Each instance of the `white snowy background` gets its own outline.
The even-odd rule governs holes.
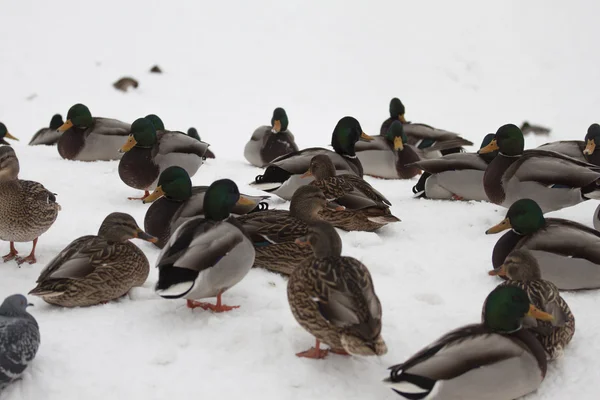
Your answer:
[[[391,97],[399,96],[405,104],[407,119],[462,133],[476,143],[503,124],[527,120],[552,127],[552,139],[582,139],[590,123],[599,121],[600,81],[597,1],[372,1],[354,2],[340,0],[158,1],[0,0],[0,120],[22,141],[13,144],[21,163],[21,178],[38,181],[57,194],[62,210],[54,226],[39,239],[37,265],[0,264],[0,297],[30,291],[45,264],[76,237],[96,233],[102,219],[113,210],[131,213],[142,227],[147,205],[125,199],[139,193],[119,181],[116,162],[79,163],[62,160],[54,147],[28,147],[26,142],[58,112],[64,114],[77,101],[88,105],[94,115],[132,121],[151,112],[161,116],[169,130],[185,130],[194,125],[218,157],[200,168],[192,182],[205,185],[225,176],[236,181],[244,193],[256,193],[246,185],[261,171],[244,162],[242,148],[256,126],[269,122],[273,108],[284,106],[300,147],[327,146],[335,123],[346,114],[358,118],[366,133],[377,134]],[[500,235],[485,236],[484,231],[504,218],[505,209],[486,203],[453,203],[412,199],[413,181],[386,181],[366,178],[393,202],[392,212],[403,220],[376,233],[342,233],[345,255],[354,256],[370,268],[383,308],[383,334],[390,352],[379,359],[333,356],[321,361],[300,359],[293,355],[314,345],[313,338],[295,323],[287,304],[285,279],[257,269],[224,296],[226,303],[242,305],[237,311],[221,314],[185,309],[183,300],[164,301],[152,292],[158,273],[153,267],[147,283],[124,299],[94,308],[68,309],[53,307],[34,297],[31,312],[39,322],[43,340],[37,357],[22,379],[0,394],[1,400],[40,399],[162,399],[166,398],[355,399],[393,399],[398,396],[381,384],[388,366],[400,362],[450,329],[479,320],[482,302],[499,281],[488,276],[492,249]],[[564,357],[551,365],[542,387],[530,399],[592,399],[599,377],[598,292],[563,293],[577,318],[577,332]],[[551,214],[590,225],[596,202],[591,201]],[[126,94],[115,90],[111,84],[126,74],[139,79],[139,88]],[[149,243],[136,241],[153,265],[159,252]],[[542,144],[546,139],[527,138],[528,147]],[[160,75],[147,72],[156,63],[165,71]],[[31,245],[18,243],[17,250],[27,253]],[[273,199],[272,206],[287,208],[281,200]],[[0,251],[7,254],[8,243],[1,243]]]

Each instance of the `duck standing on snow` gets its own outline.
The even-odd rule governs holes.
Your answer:
[[[567,303],[560,295],[559,290],[552,282],[542,279],[539,265],[535,257],[525,248],[512,251],[500,267],[489,272],[492,276],[496,275],[508,278],[508,280],[500,285],[509,286],[516,286],[526,291],[530,301],[537,308],[551,314],[554,318],[552,322],[539,322],[530,329],[544,347],[548,361],[558,359],[563,353],[563,349],[573,338],[575,331],[575,319]]]
[[[493,249],[492,262],[494,269],[498,269],[505,261],[508,255],[515,249],[528,249],[538,262],[544,279],[554,283],[560,290],[572,290],[600,288],[600,232],[578,223],[564,219],[554,218],[545,218],[539,205],[531,199],[522,199],[515,202],[509,209],[504,220],[486,231],[486,235],[508,230],[497,242]]]
[[[174,232],[158,258],[159,278],[154,291],[164,298],[186,298],[188,308],[198,307],[216,312],[230,311],[240,306],[228,306],[221,303],[221,295],[243,279],[252,267],[255,256],[254,247],[241,226],[230,215],[233,208],[241,199],[236,184],[228,178],[212,182],[204,197],[204,217],[195,217],[184,223]],[[209,297],[217,297],[216,304],[195,301]]]
[[[201,138],[198,133],[197,129],[193,127],[190,127],[187,132],[188,136],[189,136],[199,141],[202,141]],[[211,159],[215,159],[216,158],[214,153],[208,148],[205,154],[205,158]]]
[[[516,200],[527,198],[534,199],[544,212],[548,212],[575,205],[591,198],[600,199],[600,167],[595,166],[555,152],[536,149],[524,151],[524,138],[520,129],[511,123],[499,128],[494,139],[485,147],[479,150],[478,154],[484,154],[499,150],[499,154],[489,164],[484,174],[483,186],[490,202],[509,208]]]
[[[118,170],[121,180],[128,186],[145,191],[144,196],[140,198],[129,198],[133,199],[145,199],[156,186],[160,173],[170,166],[179,166],[186,170],[189,176],[193,176],[202,165],[204,155],[208,147],[206,143],[198,141],[182,133],[162,130],[158,132],[149,118],[139,118],[131,125],[131,134],[120,150],[125,153],[120,161]]]
[[[263,167],[272,162],[276,158],[292,152],[296,152],[299,150],[295,142],[294,136],[288,129],[288,117],[284,108],[276,108],[273,113],[270,125],[261,126],[255,130],[245,147],[244,152],[244,156],[248,162],[257,167]]]
[[[57,130],[64,124],[63,117],[59,114],[55,114],[51,119],[49,127],[42,128],[36,132],[29,143],[30,146],[35,145],[47,145],[51,146],[56,144],[60,138],[62,133]]]
[[[495,151],[487,154],[469,153],[452,153],[436,159],[418,161],[414,165],[425,171],[422,177],[413,189],[417,197],[435,199],[488,201],[483,185],[483,179],[485,171],[490,162],[495,158],[499,152]],[[495,134],[487,134],[482,141],[481,148],[485,147],[495,138]]]
[[[14,259],[20,264],[27,262],[31,264],[36,263],[35,252],[38,238],[49,229],[56,220],[60,206],[56,201],[55,194],[49,191],[41,184],[37,182],[17,179],[20,169],[18,160],[12,147],[4,146],[0,148],[0,240],[10,241],[10,252],[3,257],[4,262]],[[33,246],[30,254],[26,257],[18,257],[18,253],[14,246],[14,242],[29,242],[33,240]]]
[[[294,317],[301,326],[316,338],[315,347],[295,355],[302,357],[319,359],[326,357],[329,351],[336,354],[369,356],[386,354],[387,347],[381,335],[382,319],[382,308],[375,291],[370,273],[364,265],[354,258],[341,256],[342,246],[341,239],[333,227],[325,222],[317,222],[309,227],[308,234],[304,237],[296,240],[297,244],[311,245],[314,255],[297,266],[290,276],[287,290],[289,303]],[[320,342],[329,346],[330,350],[320,350]]]
[[[393,98],[390,102],[389,111],[390,117],[383,122],[380,131],[380,135],[385,136],[394,121],[398,120],[403,124],[404,130],[408,140],[407,143],[416,147],[421,153],[421,158],[436,158],[444,155],[463,151],[462,146],[469,146],[474,144],[455,133],[439,129],[423,124],[407,122],[404,116],[405,112],[405,108],[401,101],[397,98]]]
[[[363,168],[355,153],[355,144],[360,140],[374,140],[364,133],[358,121],[352,117],[343,117],[337,124],[333,132],[331,141],[334,151],[321,148],[310,148],[299,151],[292,152],[277,158],[268,164],[263,174],[256,177],[255,181],[249,185],[258,189],[273,193],[286,200],[291,200],[293,194],[298,187],[309,184],[312,180],[300,177],[309,169],[311,159],[316,155],[323,154],[332,159],[337,173],[348,173],[363,177]]]
[[[403,124],[397,120],[392,122],[384,135],[374,137],[371,142],[357,142],[355,147],[357,156],[363,166],[365,174],[379,178],[392,179],[409,179],[420,173],[420,169],[409,165],[420,160],[420,157],[416,148],[408,144],[408,139],[404,131]]]
[[[0,124],[0,144],[9,145],[11,144],[4,139],[11,139],[19,141],[18,140],[18,139],[9,133],[6,126],[1,121]]]
[[[142,250],[130,242],[129,239],[137,238],[151,242],[158,240],[141,230],[134,219],[128,214],[115,212],[108,215],[102,223],[96,236],[92,235],[84,236],[75,240],[59,253],[42,271],[37,281],[37,286],[28,293],[40,297],[48,303],[65,307],[82,307],[106,303],[121,297],[128,293],[132,287],[141,286],[147,279],[149,272],[149,262]]]
[[[144,228],[148,233],[157,237],[158,241],[154,243],[158,248],[163,248],[174,231],[186,221],[194,217],[204,215],[204,199],[208,186],[192,186],[191,180],[187,172],[181,167],[174,166],[166,169],[161,173],[155,190],[143,200],[143,203],[153,203],[147,210],[144,221]],[[269,208],[267,204],[261,202],[270,196],[249,196],[241,193],[239,202],[234,205],[232,213],[236,215],[245,215],[257,209]]]
[[[527,329],[523,329],[523,322],[527,316],[542,321],[551,321],[553,316],[538,309],[530,302],[526,292],[519,287],[509,286],[501,286],[493,290],[484,302],[483,323],[464,326],[448,333],[413,356],[403,363],[391,367],[390,377],[384,381],[398,394],[407,399],[437,399],[441,400],[456,399],[497,400],[517,399],[538,389],[546,375],[547,363],[542,345]]]
[[[600,144],[600,125],[596,123],[590,125],[583,141],[579,140],[560,141],[548,143],[540,146],[536,149],[541,150],[554,151],[576,159],[580,161],[600,166],[600,151],[596,151],[596,147],[597,143]]]
[[[118,150],[125,142],[130,132],[130,124],[113,119],[93,117],[88,107],[82,104],[75,104],[69,110],[64,124],[59,127],[58,131],[62,133],[57,144],[58,151],[61,157],[68,160],[89,161],[97,161],[118,160],[123,156]]]
[[[34,317],[26,311],[27,306],[32,306],[23,295],[17,294],[6,298],[0,306],[0,393],[10,383],[20,378],[26,368],[36,355],[40,344],[40,336],[39,327]]]

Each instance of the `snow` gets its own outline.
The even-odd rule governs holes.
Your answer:
[[[147,205],[125,199],[139,193],[119,181],[116,162],[79,163],[61,160],[54,147],[27,147],[28,139],[57,112],[64,114],[76,101],[88,105],[94,115],[131,121],[150,112],[160,115],[169,129],[185,130],[194,125],[216,154],[193,178],[194,184],[207,184],[221,177],[232,177],[245,193],[256,193],[246,185],[261,171],[243,161],[243,146],[255,128],[268,122],[275,106],[285,107],[299,147],[327,146],[336,121],[346,114],[358,118],[367,133],[377,133],[393,95],[404,100],[407,119],[459,132],[476,143],[504,123],[528,121],[553,128],[551,139],[582,138],[600,106],[596,21],[600,5],[596,2],[443,1],[408,4],[391,0],[366,2],[265,0],[227,2],[110,0],[100,2],[20,0],[0,2],[0,119],[21,141],[13,145],[21,162],[21,178],[39,181],[57,194],[62,210],[54,226],[38,241],[38,264],[19,267],[13,261],[0,266],[0,297],[29,292],[44,265],[76,237],[95,233],[104,217],[112,211],[130,212],[142,226]],[[313,338],[295,323],[287,304],[285,279],[256,269],[224,296],[225,303],[242,305],[238,310],[224,314],[185,309],[183,300],[163,300],[152,292],[158,274],[154,268],[146,284],[118,302],[82,309],[59,309],[33,297],[32,313],[40,324],[42,342],[37,358],[22,378],[0,395],[1,400],[40,399],[160,399],[168,397],[208,398],[391,399],[398,397],[381,383],[389,366],[400,362],[450,329],[479,320],[483,300],[499,281],[488,276],[492,247],[500,235],[484,235],[484,231],[504,218],[505,209],[486,203],[454,203],[412,199],[413,182],[367,179],[393,202],[392,212],[403,220],[376,233],[341,232],[345,255],[354,256],[370,268],[383,308],[383,334],[390,352],[379,359],[333,356],[323,361],[299,359],[293,354],[313,346]],[[600,304],[598,292],[563,293],[577,319],[577,332],[564,357],[551,365],[542,387],[530,399],[594,398],[594,387],[600,379],[597,308]],[[591,225],[596,202],[591,201],[551,214]],[[111,83],[128,74],[139,80],[139,88],[126,94],[115,90]],[[154,264],[159,251],[147,242],[135,241]],[[544,138],[527,138],[528,145],[543,144]],[[147,73],[157,63],[165,74]],[[18,243],[16,249],[27,253],[31,245]],[[271,199],[275,207],[288,208],[282,200]]]

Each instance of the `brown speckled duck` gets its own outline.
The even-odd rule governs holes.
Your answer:
[[[123,296],[133,287],[140,286],[146,281],[149,273],[149,262],[143,252],[128,239],[137,238],[153,242],[156,238],[142,231],[133,218],[129,214],[115,212],[107,216],[101,225],[97,236],[91,235],[80,237],[67,246],[45,267],[37,281],[37,286],[28,293],[40,297],[48,303],[65,307],[90,306],[105,303]]]
[[[575,333],[575,319],[567,303],[560,295],[559,290],[552,282],[542,279],[539,265],[535,257],[527,249],[518,249],[511,252],[500,267],[489,272],[490,275],[496,275],[508,278],[506,282],[500,284],[505,286],[509,285],[519,287],[527,292],[531,304],[553,316],[553,322],[538,322],[529,327],[545,349],[548,360],[555,360],[563,354],[564,347],[569,344]]]
[[[371,276],[367,268],[355,258],[341,256],[342,244],[340,237],[330,223],[318,222],[310,226],[308,233],[305,237],[297,239],[297,244],[308,245],[312,247],[314,255],[297,266],[289,278],[288,287],[288,299],[293,315],[301,326],[316,338],[316,346],[307,351],[297,353],[296,356],[319,359],[326,357],[329,352],[346,355],[350,354],[365,356],[382,355],[387,352],[387,347],[381,335],[382,307],[375,292]],[[319,349],[321,342],[329,346],[330,350]]]
[[[0,149],[0,240],[10,241],[10,252],[2,258],[5,262],[14,259],[20,264],[27,262],[31,264],[36,263],[35,250],[39,236],[46,232],[56,220],[60,207],[56,200],[55,194],[47,190],[42,184],[32,181],[18,179],[19,169],[19,162],[12,147],[3,145]],[[30,242],[33,241],[33,246],[30,254],[25,257],[19,257],[18,252],[14,246],[14,242]]]

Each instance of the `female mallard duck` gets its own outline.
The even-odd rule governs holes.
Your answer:
[[[164,248],[158,258],[159,278],[155,290],[163,298],[187,298],[187,307],[194,308],[199,307],[217,312],[229,311],[240,306],[228,306],[221,303],[222,294],[242,280],[252,267],[255,255],[254,247],[242,228],[230,214],[234,206],[241,198],[236,184],[232,180],[224,179],[212,182],[204,197],[204,217],[195,217],[182,224],[173,234]],[[217,296],[217,304],[212,304],[194,300]]]
[[[483,186],[490,202],[506,207],[523,198],[530,198],[536,201],[544,212],[554,211],[565,207],[569,207],[591,198],[600,198],[600,189],[597,184],[600,177],[600,168],[552,151],[546,151],[537,149],[524,151],[524,139],[521,130],[513,124],[508,124],[499,128],[494,139],[485,147],[479,150],[478,154],[485,154],[499,149],[499,154],[491,161],[484,174]]]
[[[187,132],[188,136],[189,136],[201,142],[202,141],[200,137],[196,128],[192,127],[190,127]],[[215,155],[209,148],[206,152],[204,157],[210,159],[215,159]]]
[[[561,356],[564,348],[571,340],[575,332],[575,319],[567,303],[560,295],[559,290],[552,282],[542,279],[540,268],[536,258],[525,248],[512,251],[500,267],[489,272],[492,276],[496,275],[508,278],[502,285],[510,285],[519,287],[527,292],[531,304],[553,316],[553,321],[536,323],[531,329],[544,348],[548,360],[554,360]]]
[[[507,256],[515,249],[525,248],[529,250],[539,263],[542,276],[547,280],[553,282],[560,290],[570,290],[600,288],[600,232],[578,223],[567,220],[555,218],[544,218],[542,210],[536,202],[530,199],[521,199],[514,203],[509,209],[504,220],[486,231],[487,235],[511,229],[498,240],[493,250],[492,259],[493,266],[496,270],[504,263]]]
[[[335,151],[328,150],[321,148],[311,148],[289,153],[274,160],[267,166],[263,175],[259,175],[251,185],[259,189],[271,192],[284,199],[290,200],[297,187],[311,183],[309,179],[302,179],[301,175],[308,170],[312,157],[319,154],[324,154],[330,157],[334,163],[337,172],[354,174],[363,177],[363,168],[355,153],[355,143],[361,139],[366,140],[374,139],[364,133],[358,121],[351,117],[344,117],[337,124],[332,135],[332,145]]]
[[[413,165],[426,171],[413,190],[417,197],[421,197],[433,199],[443,199],[488,201],[483,185],[484,173],[488,165],[497,155],[497,151],[485,154],[471,153],[455,153],[446,155],[436,159],[423,160]],[[496,134],[489,134],[484,137],[481,148],[487,146],[494,138]]]
[[[309,227],[308,233],[305,237],[297,239],[295,243],[312,246],[313,256],[298,265],[290,276],[287,290],[289,303],[294,317],[301,326],[316,338],[316,346],[306,351],[296,354],[297,356],[318,359],[326,357],[329,351],[336,354],[369,356],[386,354],[387,347],[381,335],[382,322],[382,308],[374,289],[373,281],[367,267],[354,258],[341,256],[342,244],[340,237],[330,223],[318,222]],[[320,350],[320,342],[329,346],[331,350]]]
[[[181,167],[174,166],[166,169],[161,173],[155,190],[143,200],[143,203],[153,203],[147,210],[144,221],[144,230],[159,239],[155,244],[158,248],[163,248],[171,235],[182,223],[191,218],[204,214],[204,199],[208,186],[192,186],[191,180],[187,172]],[[242,194],[239,202],[232,208],[232,214],[243,215],[262,208],[268,208],[268,204],[260,202],[270,197],[268,196],[250,196]]]
[[[261,126],[256,129],[244,149],[244,156],[249,163],[258,167],[264,167],[275,159],[286,154],[293,152],[298,152],[298,147],[295,142],[294,136],[288,129],[288,116],[283,108],[276,108],[273,113],[270,125]]]
[[[38,238],[50,228],[57,217],[60,206],[56,201],[55,194],[49,191],[41,184],[37,182],[17,179],[20,169],[18,160],[12,147],[4,146],[0,148],[0,240],[10,241],[10,252],[3,257],[4,262],[14,259],[20,264],[27,262],[31,264],[36,263],[35,252]],[[30,254],[26,257],[18,257],[18,253],[14,246],[14,242],[29,242],[33,240],[33,246]]]
[[[113,119],[92,117],[89,108],[82,104],[76,104],[69,109],[66,122],[59,127],[58,131],[62,133],[57,143],[58,152],[62,158],[70,160],[88,161],[117,160],[123,157],[119,150],[130,133],[130,124]]]
[[[493,290],[488,296],[484,304],[483,323],[468,325],[449,332],[411,357],[406,362],[391,367],[390,377],[384,381],[398,394],[407,399],[459,399],[500,400],[515,399],[537,390],[544,379],[547,369],[547,363],[543,348],[537,339],[526,329],[522,329],[524,318],[529,317],[544,321],[552,321],[552,316],[536,308],[529,300],[526,292],[519,287],[509,286],[501,286]]]
[[[64,124],[61,114],[55,114],[51,119],[49,127],[42,128],[36,132],[29,143],[29,145],[49,145],[51,146],[56,144],[60,138],[62,133],[57,130]]]
[[[554,151],[563,154],[581,161],[600,166],[600,151],[596,152],[596,143],[600,143],[600,124],[595,123],[590,125],[583,141],[577,140],[551,142],[538,147],[539,150]]]
[[[327,207],[319,212],[320,218],[343,230],[352,231],[374,231],[389,223],[400,222],[398,218],[392,215],[389,209],[391,203],[379,192],[361,178],[350,174],[335,175],[335,168],[330,158],[325,155],[318,155],[312,158],[308,171],[302,177],[312,176],[316,179],[309,185],[318,187],[322,190],[327,200],[339,207],[335,211]]]
[[[383,122],[380,131],[380,135],[385,136],[393,122],[397,120],[401,122],[404,126],[404,130],[408,140],[406,144],[412,145],[423,152],[422,154],[427,158],[436,158],[444,155],[463,151],[462,146],[469,146],[474,144],[458,135],[458,134],[443,130],[434,128],[427,125],[408,122],[404,119],[405,108],[401,101],[397,98],[393,98],[390,102],[389,111],[391,116]]]
[[[193,176],[202,164],[203,157],[208,147],[206,143],[200,142],[180,132],[172,132],[163,130],[157,131],[154,124],[147,118],[139,118],[131,125],[131,133],[126,143],[122,146],[121,151],[126,153],[120,161],[118,171],[121,179],[127,186],[146,191],[141,200],[149,196],[149,190],[155,188],[161,172],[171,166],[179,166],[185,169],[189,176]]]
[[[37,286],[28,293],[40,297],[48,303],[65,307],[82,307],[106,303],[121,297],[128,293],[131,288],[143,285],[149,275],[149,263],[143,251],[128,241],[136,237],[153,243],[157,239],[141,230],[132,216],[128,214],[116,212],[108,215],[102,223],[96,236],[89,235],[78,238],[61,251],[44,269],[37,281]]]
[[[1,121],[0,124],[0,144],[9,145],[11,144],[4,139],[11,139],[19,141],[18,140],[18,139],[9,133],[5,125]]]
[[[404,132],[403,124],[399,121],[394,121],[386,132],[380,136],[375,136],[371,142],[360,142],[356,143],[356,154],[364,169],[364,174],[380,178],[393,179],[409,179],[420,173],[420,169],[409,165],[420,160],[420,156],[414,147],[407,144],[409,140]]]

